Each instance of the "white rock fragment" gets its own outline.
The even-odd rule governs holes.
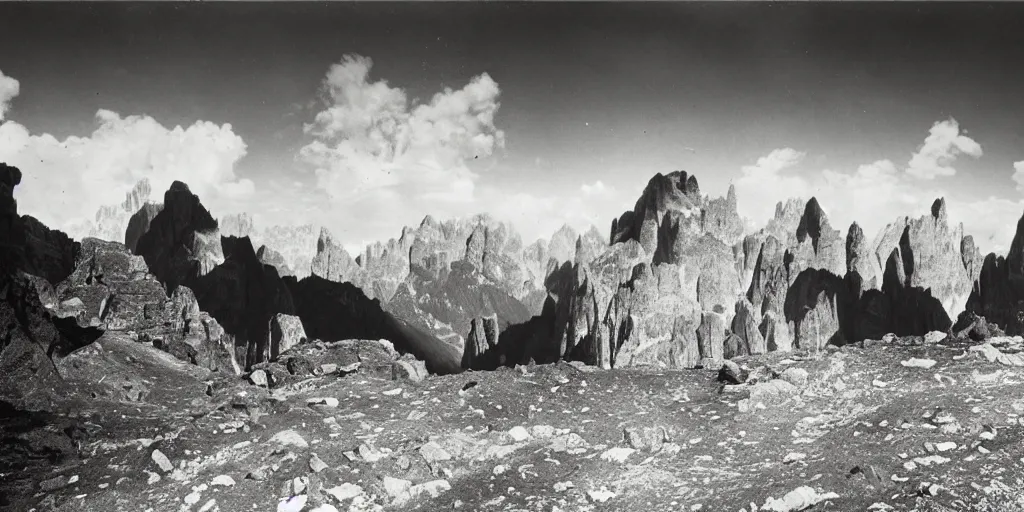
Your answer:
[[[313,453],[310,458],[308,463],[311,470],[315,473],[319,473],[329,467],[316,453]]]
[[[420,447],[419,452],[428,463],[432,464],[439,461],[446,461],[452,458],[451,454],[434,441],[430,441]]]
[[[318,507],[312,510],[311,512],[340,512],[337,508],[332,505],[328,504],[323,504]]]
[[[231,476],[222,474],[216,477],[211,481],[211,485],[216,486],[220,486],[227,487],[234,486],[236,482],[235,482]]]
[[[611,448],[603,452],[600,456],[602,460],[619,463],[624,463],[636,450],[631,448],[619,447]]]
[[[957,448],[957,444],[954,442],[942,442],[934,445],[936,450],[939,452],[944,452],[954,450]]]
[[[312,407],[316,407],[337,408],[339,404],[339,399],[332,397],[318,397],[314,398],[309,398],[306,404]]]
[[[564,492],[576,486],[570,481],[566,481],[564,482],[557,482],[552,486],[556,492]]]
[[[288,498],[282,499],[277,506],[277,512],[299,512],[306,506],[308,498],[305,494],[294,496]]]
[[[295,430],[289,429],[277,433],[269,440],[272,442],[284,446],[294,446],[298,448],[308,448],[308,442],[299,434]]]
[[[520,426],[516,426],[511,429],[507,432],[508,437],[514,442],[522,442],[526,441],[530,439],[530,434],[524,427]]]
[[[808,486],[803,486],[789,492],[781,499],[769,498],[759,510],[774,512],[788,512],[804,510],[826,500],[839,498],[838,494],[831,492],[820,494],[814,489]]]
[[[933,465],[942,464],[950,461],[951,459],[937,455],[931,455],[926,457],[918,457],[913,459],[913,462],[919,465],[924,466],[929,466]]]
[[[606,502],[612,498],[617,497],[615,493],[609,490],[604,485],[600,489],[588,491],[587,493],[591,500],[595,502],[602,503]]]
[[[325,490],[325,492],[329,494],[340,503],[364,494],[365,492],[361,486],[346,482],[338,486]]]
[[[151,456],[152,459],[162,471],[166,473],[173,471],[174,467],[170,460],[159,449],[155,449]]]
[[[408,493],[412,486],[412,482],[408,480],[395,478],[386,475],[383,479],[383,486],[388,495],[393,498],[397,498]]]
[[[194,505],[200,501],[201,497],[201,492],[197,491],[194,491],[184,497],[183,501],[186,506],[190,507]]]
[[[806,459],[806,454],[799,452],[791,452],[785,456],[783,460],[783,464],[789,464],[798,461]]]
[[[158,483],[161,479],[160,474],[146,470],[142,470],[148,475],[147,484],[152,485]]]
[[[394,396],[402,393],[403,392],[403,388],[396,388],[382,392],[382,394],[389,396]]]
[[[902,366],[910,368],[918,368],[929,369],[935,366],[936,362],[935,360],[929,359],[911,358],[900,362]]]

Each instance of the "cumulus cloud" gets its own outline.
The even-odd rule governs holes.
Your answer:
[[[10,106],[10,101],[20,94],[20,85],[19,81],[11,77],[5,76],[1,70],[0,73],[0,123],[5,119],[5,115]]]
[[[605,185],[602,181],[599,180],[592,184],[583,184],[580,189],[584,196],[602,196],[614,193],[614,188]]]
[[[766,156],[761,157],[753,164],[741,167],[741,176],[734,182],[739,199],[740,213],[752,223],[762,225],[773,215],[776,204],[780,198],[797,197],[807,197],[810,192],[808,181],[797,175],[784,172],[797,166],[804,160],[805,153],[788,147],[774,150]]]
[[[444,88],[425,103],[411,102],[403,89],[391,86],[386,80],[373,80],[369,77],[374,63],[368,57],[352,55],[331,66],[322,83],[324,107],[304,130],[311,139],[299,152],[297,159],[315,168],[317,186],[331,198],[331,215],[334,221],[340,237],[366,238],[396,231],[428,212],[438,217],[467,215],[483,210],[477,189],[479,175],[471,168],[472,162],[488,158],[504,145],[504,132],[495,126],[495,116],[499,108],[500,86],[484,72],[459,89]],[[350,220],[357,213],[360,219],[358,224]]]
[[[304,130],[315,139],[300,150],[300,159],[315,166],[319,185],[336,200],[349,201],[375,196],[379,199],[389,197],[388,189],[414,188],[424,200],[461,202],[471,200],[476,176],[467,165],[470,160],[487,157],[504,145],[504,133],[493,125],[500,93],[499,85],[486,73],[476,76],[460,90],[447,89],[434,95],[428,103],[411,105],[404,90],[390,86],[385,80],[371,81],[372,59],[359,56],[346,56],[341,62],[331,66],[323,82],[323,91],[327,105]]]
[[[982,148],[978,143],[963,132],[955,119],[950,118],[944,121],[936,122],[930,130],[928,136],[917,152],[913,154],[907,168],[907,173],[917,178],[929,180],[939,176],[953,176],[957,170],[951,166],[958,156],[962,154],[977,158],[982,156]]]
[[[96,115],[97,129],[87,137],[71,136],[61,141],[49,134],[33,134],[24,126],[14,121],[0,123],[0,160],[20,168],[25,176],[15,192],[20,211],[35,216],[48,225],[65,230],[77,237],[83,236],[100,206],[121,203],[126,193],[141,179],[148,178],[158,201],[174,179],[185,182],[217,216],[234,209],[255,191],[253,181],[236,176],[234,166],[246,152],[246,143],[232,131],[232,125],[198,121],[185,128],[179,126],[169,129],[150,116],[124,116],[108,110],[99,110]]]
[[[1014,169],[1014,173],[1012,177],[1013,181],[1017,184],[1017,190],[1024,193],[1024,161],[1018,161],[1013,164]]]

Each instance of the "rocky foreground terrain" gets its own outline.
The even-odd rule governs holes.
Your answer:
[[[100,388],[102,375],[136,373],[157,384],[143,401],[129,402],[84,396],[61,402],[48,411],[7,417],[4,422],[4,505],[10,510],[350,510],[751,510],[1024,510],[1024,398],[1024,372],[1020,338],[995,338],[981,345],[938,334],[923,337],[899,338],[823,350],[738,358],[728,371],[635,369],[607,370],[566,362],[439,377],[395,376],[380,369],[391,356],[385,343],[370,341],[306,347],[307,374],[292,375],[269,389],[235,378],[216,378],[135,342],[112,338],[99,342],[96,355],[82,355],[95,369],[84,378]]]
[[[14,196],[22,171],[0,163],[0,508],[7,510],[297,511],[370,510],[1024,510],[1024,353],[1024,218],[1007,255],[982,255],[960,226],[949,226],[943,198],[922,218],[898,218],[870,240],[855,222],[842,235],[816,200],[779,202],[774,218],[756,232],[744,234],[734,189],[721,199],[703,196],[695,177],[681,171],[653,176],[633,209],[613,221],[608,236],[566,229],[527,245],[510,226],[487,217],[424,222],[352,258],[326,230],[257,230],[245,215],[216,218],[184,183],[174,182],[159,203],[149,202],[146,183],[97,216],[96,236],[77,241],[19,211]]]

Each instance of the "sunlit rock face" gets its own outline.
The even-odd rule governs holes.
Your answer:
[[[936,199],[932,206],[930,214],[916,219],[904,218],[888,225],[876,239],[875,254],[879,265],[887,261],[892,251],[898,247],[903,261],[908,280],[908,286],[931,290],[931,295],[940,301],[948,317],[954,319],[964,310],[973,286],[975,270],[980,256],[973,247],[973,239],[965,242],[962,226],[949,227],[945,199]]]
[[[724,336],[736,313],[736,301],[743,297],[742,265],[737,266],[734,247],[743,243],[742,223],[736,209],[736,194],[732,187],[725,198],[712,199],[701,195],[697,178],[681,171],[652,177],[633,209],[613,221],[610,236],[612,245],[601,254],[591,258],[578,258],[571,267],[550,273],[547,289],[557,304],[551,307],[554,327],[551,344],[559,358],[577,359],[605,367],[645,366],[692,367],[723,358]],[[758,330],[760,315],[747,324],[751,339]],[[754,346],[764,345],[763,336],[759,335]]]
[[[148,178],[144,178],[135,184],[133,188],[125,194],[125,199],[121,204],[103,206],[99,208],[92,223],[88,224],[88,228],[81,233],[83,238],[90,237],[113,242],[126,242],[125,237],[128,224],[133,215],[137,212],[149,201],[152,190]]]

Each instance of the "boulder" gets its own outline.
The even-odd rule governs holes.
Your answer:
[[[271,317],[270,334],[271,338],[269,360],[275,360],[281,352],[284,352],[301,343],[305,342],[307,339],[301,319],[296,316],[279,313]]]

